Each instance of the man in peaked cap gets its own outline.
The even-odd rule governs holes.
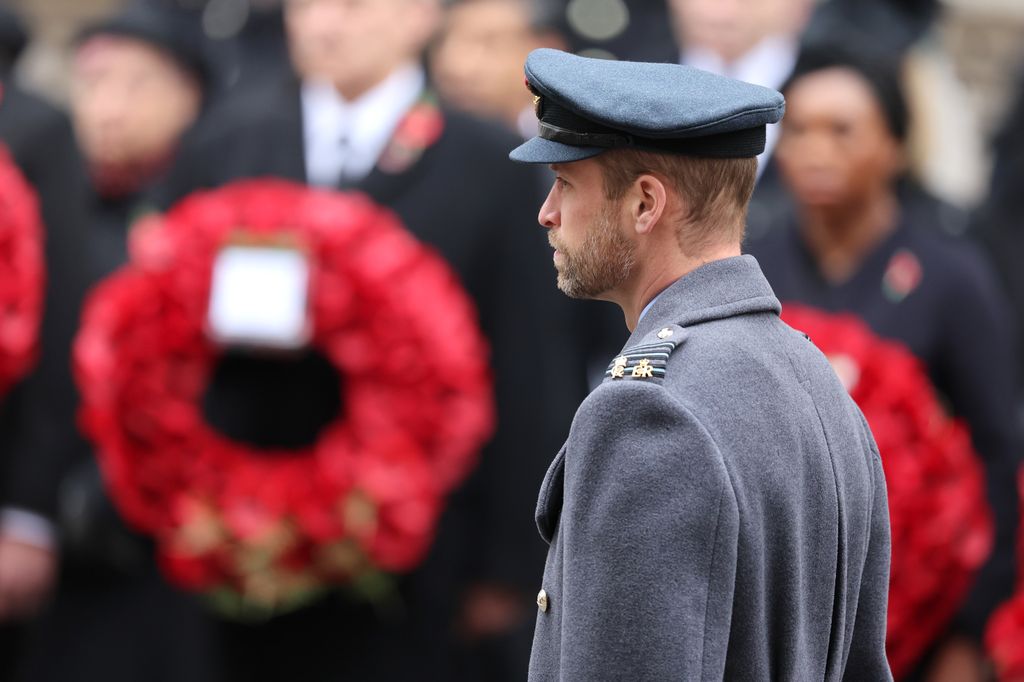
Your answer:
[[[878,452],[867,425],[822,354],[803,336],[779,321],[779,303],[753,258],[739,255],[746,211],[767,126],[781,118],[785,103],[778,92],[681,66],[597,61],[543,49],[529,56],[525,70],[539,113],[539,135],[511,152],[515,161],[551,164],[557,177],[538,219],[549,232],[560,289],[571,296],[612,301],[621,307],[632,334],[621,354],[609,363],[605,381],[583,402],[542,486],[537,511],[538,529],[550,545],[541,592],[530,671],[530,680],[892,679],[884,652],[890,540],[885,482]]]

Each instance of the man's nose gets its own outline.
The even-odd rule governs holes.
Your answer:
[[[538,221],[540,225],[548,229],[558,227],[560,223],[560,214],[553,199],[554,188],[552,188],[540,209],[538,216]]]

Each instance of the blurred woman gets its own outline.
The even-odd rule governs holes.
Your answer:
[[[915,677],[922,679],[981,679],[980,637],[989,614],[1013,589],[1017,494],[1014,485],[1019,443],[1013,419],[1014,379],[1013,333],[1007,304],[988,264],[970,243],[944,235],[901,202],[897,186],[905,171],[904,140],[909,123],[896,65],[884,59],[835,47],[807,49],[785,88],[787,111],[775,157],[796,205],[795,216],[747,248],[760,262],[779,299],[858,315],[879,335],[902,342],[926,365],[933,383],[955,414],[966,420],[986,471],[987,491],[996,524],[995,547],[945,638],[927,655]]]

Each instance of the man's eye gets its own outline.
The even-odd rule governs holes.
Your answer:
[[[556,176],[556,184],[557,184],[559,188],[564,188],[569,186],[567,182],[560,176]]]

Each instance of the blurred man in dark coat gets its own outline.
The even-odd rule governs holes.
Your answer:
[[[452,641],[457,619],[465,636],[476,639],[516,632],[529,641],[531,596],[539,574],[538,548],[531,522],[531,488],[540,482],[545,464],[538,456],[561,441],[572,413],[586,391],[584,357],[570,352],[572,333],[554,313],[555,298],[531,258],[545,251],[541,236],[528,229],[533,220],[530,198],[538,196],[538,184],[532,172],[506,164],[505,153],[514,135],[438,106],[420,65],[420,54],[440,22],[437,0],[377,0],[371,3],[340,3],[329,0],[295,0],[286,4],[285,17],[297,78],[267,83],[265,88],[214,111],[189,142],[159,198],[164,206],[193,190],[248,177],[275,176],[315,185],[360,191],[395,211],[414,236],[439,249],[477,303],[481,325],[491,342],[498,404],[498,429],[471,481],[452,499],[431,552],[421,569],[399,581],[405,614],[392,616],[338,596],[261,626],[227,628],[230,679],[377,680],[452,679]],[[231,355],[217,369],[208,397],[208,419],[229,436],[255,445],[293,447],[309,442],[339,408],[329,403],[332,390],[325,362]],[[518,660],[521,678],[527,661]]]
[[[204,75],[202,52],[190,26],[155,8],[136,7],[104,19],[81,34],[73,57],[71,99],[74,128],[87,167],[80,177],[88,183],[88,195],[76,207],[79,220],[73,272],[51,259],[50,274],[60,285],[52,297],[55,324],[44,330],[44,348],[52,349],[38,370],[48,378],[44,392],[27,400],[19,429],[24,445],[36,455],[26,464],[34,477],[43,479],[61,549],[61,574],[53,602],[42,615],[21,679],[33,681],[85,679],[132,682],[139,679],[200,682],[209,668],[206,660],[205,613],[191,599],[169,588],[159,576],[147,543],[124,527],[105,494],[91,447],[76,430],[74,414],[78,401],[70,370],[71,343],[77,330],[82,301],[93,285],[126,262],[128,231],[134,215],[141,210],[144,191],[166,170],[176,152],[178,139],[200,113]]]

